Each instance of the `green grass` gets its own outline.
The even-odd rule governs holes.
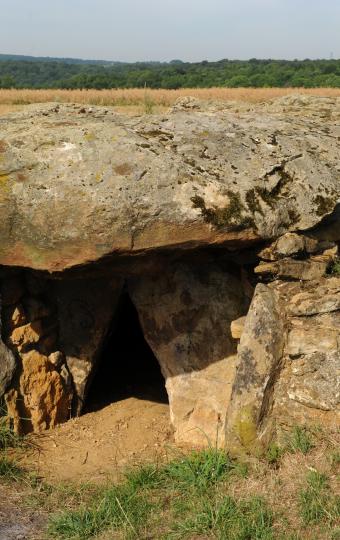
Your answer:
[[[282,458],[286,452],[295,453],[300,452],[306,456],[315,446],[315,436],[316,432],[320,432],[319,434],[322,438],[322,431],[318,428],[312,429],[305,426],[294,426],[291,431],[286,437],[285,443],[281,446],[274,441],[269,444],[265,456],[266,462],[275,468],[279,467]]]
[[[331,524],[338,522],[340,519],[340,496],[334,495],[331,493],[328,479],[326,475],[315,470],[308,473],[306,481],[307,486],[299,492],[299,503],[301,515],[304,523],[308,525],[325,521]]]
[[[329,460],[333,468],[334,467],[338,467],[340,464],[340,451],[338,450],[331,452],[329,456]]]
[[[185,453],[177,451],[169,462],[161,464],[152,463],[130,467],[123,476],[121,482],[112,485],[74,484],[50,485],[22,470],[12,461],[8,460],[7,452],[0,452],[0,490],[2,480],[20,480],[19,487],[25,486],[27,495],[22,507],[28,506],[32,512],[42,512],[48,519],[44,538],[54,540],[186,540],[340,540],[340,530],[336,526],[340,519],[340,498],[332,491],[339,464],[336,436],[327,438],[328,434],[305,428],[294,428],[289,438],[289,445],[281,447],[274,444],[269,447],[266,459],[248,458],[247,465],[241,460],[232,459],[225,451],[210,447],[204,450]],[[320,452],[312,453],[313,446],[321,443],[326,453],[323,462],[325,474],[312,468],[314,457],[319,458]],[[291,484],[286,467],[291,461],[293,467]],[[301,456],[289,456],[287,452],[300,452]],[[303,470],[306,466],[311,470],[305,478]],[[295,476],[301,479],[297,485]]]
[[[22,439],[16,434],[13,431],[8,424],[6,417],[0,417],[0,451],[5,450],[9,448],[14,448],[20,446],[22,443]]]
[[[187,455],[183,455],[180,459],[176,459],[169,463],[163,471],[166,479],[171,482],[178,489],[186,490],[193,488],[201,490],[205,490],[217,483],[226,479],[229,474],[238,474],[245,477],[247,470],[246,466],[230,459],[227,453],[221,450],[217,450],[212,448],[198,452],[192,452]]]
[[[3,455],[0,455],[0,480],[6,480],[17,481],[23,478],[23,470],[12,460]]]
[[[8,457],[8,450],[22,446],[23,442],[21,438],[13,432],[7,421],[7,417],[3,415],[5,413],[1,407],[0,412],[0,480],[15,481],[22,479],[24,474],[22,469],[13,460]]]
[[[287,444],[287,450],[291,452],[300,452],[306,455],[313,449],[315,445],[311,431],[307,427],[303,426],[294,426]]]
[[[126,481],[130,486],[131,488],[136,490],[141,489],[156,488],[162,486],[164,480],[164,476],[163,472],[157,465],[153,464],[140,465],[142,466],[132,468],[127,470],[125,474]]]
[[[193,452],[179,457],[162,466],[150,464],[128,470],[123,483],[108,489],[93,498],[92,502],[77,510],[66,511],[51,518],[48,529],[50,537],[60,540],[87,540],[106,531],[118,531],[125,538],[143,538],[149,527],[157,528],[158,532],[153,538],[184,538],[187,530],[196,533],[201,526],[199,522],[206,523],[204,530],[210,530],[218,534],[222,526],[222,519],[228,504],[239,508],[239,519],[243,515],[244,523],[239,525],[240,531],[251,528],[251,522],[254,522],[254,527],[259,529],[261,511],[265,512],[265,503],[253,501],[238,503],[229,498],[217,501],[217,489],[233,475],[245,476],[246,472],[245,466],[230,459],[225,452],[211,448],[206,450]],[[232,527],[237,531],[236,521],[228,525],[232,531]],[[164,523],[162,515],[168,516]],[[209,524],[209,513],[213,522]],[[235,535],[235,539],[244,537]],[[272,537],[263,535],[264,539]],[[226,531],[227,524],[223,524]]]
[[[165,465],[148,464],[129,469],[120,484],[103,489],[95,490],[92,495],[75,506],[76,496],[70,509],[53,515],[49,520],[48,537],[58,540],[88,540],[98,538],[173,540],[198,538],[221,540],[297,540],[310,537],[310,527],[318,527],[318,533],[313,538],[337,540],[335,525],[340,516],[339,498],[331,492],[327,476],[313,470],[306,476],[306,484],[295,496],[295,512],[300,522],[298,531],[289,524],[291,508],[274,509],[264,497],[260,497],[252,492],[237,496],[228,492],[230,485],[235,485],[247,475],[251,476],[256,471],[249,470],[241,463],[232,459],[223,451],[211,448],[180,455]],[[294,451],[309,452],[311,446],[305,431],[293,430]],[[270,452],[268,465],[280,463],[281,450],[273,447]],[[305,529],[307,536],[299,534]]]
[[[275,540],[276,538],[273,528],[273,514],[267,504],[263,499],[254,496],[245,500],[237,501],[233,498],[229,496],[222,497],[217,496],[211,500],[202,499],[197,507],[197,501],[193,501],[191,511],[189,517],[180,522],[175,525],[172,532],[168,537],[177,539],[192,538],[202,534],[204,539],[208,536],[221,540],[229,539],[230,540]]]
[[[330,268],[329,272],[334,275],[340,275],[340,257],[337,257],[335,261],[332,264]]]
[[[141,538],[146,520],[150,516],[151,505],[145,496],[139,495],[137,491],[132,489],[129,483],[121,486],[115,486],[105,490],[101,496],[96,498],[89,507],[85,507],[75,511],[67,511],[55,516],[51,518],[48,531],[51,537],[60,539],[71,540],[86,540],[106,530],[114,531],[118,529],[123,532],[125,537],[137,538]]]
[[[268,447],[266,454],[266,458],[269,464],[274,466],[278,466],[281,460],[281,459],[285,452],[285,449],[275,443],[271,443]]]

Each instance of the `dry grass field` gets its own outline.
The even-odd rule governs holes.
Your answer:
[[[292,94],[303,94],[334,97],[340,96],[340,88],[315,88],[311,89],[299,88],[216,88],[192,89],[188,88],[175,90],[151,89],[146,90],[140,88],[134,89],[88,90],[34,90],[0,89],[0,114],[5,114],[28,104],[34,103],[57,102],[74,102],[93,105],[111,106],[130,114],[140,114],[145,112],[147,100],[149,110],[152,107],[152,112],[161,112],[172,105],[179,97],[192,96],[205,100],[234,101],[239,101],[252,103],[261,102]]]

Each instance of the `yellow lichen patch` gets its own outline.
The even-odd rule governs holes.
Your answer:
[[[102,180],[103,176],[104,175],[100,172],[97,172],[95,176],[96,181],[99,182]]]
[[[256,420],[255,422],[253,411],[251,406],[246,406],[240,410],[235,423],[235,430],[239,440],[244,447],[248,448],[252,446],[257,437]]]
[[[8,174],[2,174],[0,170],[0,197],[2,193],[2,195],[6,195],[9,191],[9,182],[10,178]]]
[[[10,196],[10,186],[9,181],[8,183],[9,177],[6,175],[0,175],[0,203],[2,204],[6,203],[7,205],[7,202]]]
[[[91,132],[84,134],[84,137],[86,141],[91,142],[95,140],[96,138],[96,136]]]

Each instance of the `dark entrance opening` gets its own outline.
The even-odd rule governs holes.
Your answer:
[[[112,325],[112,329],[105,343],[98,366],[87,395],[84,412],[92,412],[100,409],[114,402],[131,397],[163,403],[168,403],[168,398],[165,386],[165,382],[161,372],[159,364],[143,335],[137,312],[128,294],[123,292]]]

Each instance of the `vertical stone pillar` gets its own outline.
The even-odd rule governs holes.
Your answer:
[[[187,264],[178,264],[168,269],[166,273],[148,277],[141,277],[129,283],[129,291],[138,312],[145,337],[158,360],[165,379],[169,399],[171,420],[175,431],[175,439],[178,443],[223,445],[226,416],[235,371],[236,345],[230,334],[230,322],[246,312],[246,302],[240,278],[221,270],[218,266],[208,265],[197,267]]]

